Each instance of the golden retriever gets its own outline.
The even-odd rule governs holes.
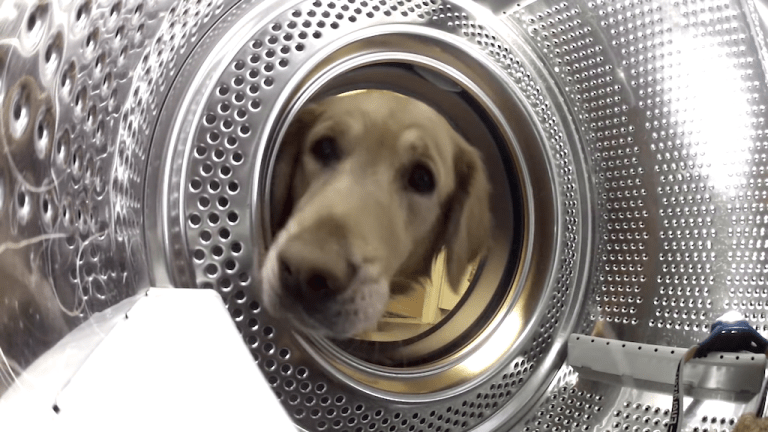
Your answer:
[[[490,241],[491,224],[489,180],[479,152],[465,141],[439,113],[420,101],[390,91],[368,90],[331,97],[302,108],[288,128],[280,146],[274,168],[271,207],[276,235],[262,266],[262,296],[266,309],[276,315],[287,317],[299,328],[311,334],[336,338],[348,338],[375,327],[391,296],[405,293],[410,282],[429,275],[433,259],[444,247],[446,251],[448,282],[456,288],[469,263],[484,254]]]

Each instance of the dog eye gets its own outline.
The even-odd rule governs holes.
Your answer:
[[[435,189],[435,179],[433,174],[429,167],[422,163],[415,163],[410,169],[407,180],[408,186],[418,193],[423,194],[427,194],[433,192]]]
[[[322,165],[327,166],[331,165],[331,164],[340,160],[341,156],[336,140],[331,137],[322,137],[313,143],[310,150],[312,154]]]

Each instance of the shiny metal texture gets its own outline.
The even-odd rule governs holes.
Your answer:
[[[768,331],[765,238],[767,211],[765,28],[766,5],[752,0],[540,0],[523,2],[450,0],[200,0],[190,1],[86,0],[0,3],[0,126],[3,154],[0,163],[0,249],[0,393],[42,353],[90,315],[152,285],[213,288],[221,294],[262,372],[298,427],[304,430],[392,431],[537,430],[663,430],[672,403],[669,394],[581,377],[565,361],[566,340],[572,332],[669,347],[686,347],[705,337],[716,316],[738,309],[761,332]],[[301,105],[329,95],[369,88],[391,89],[430,102],[484,154],[494,189],[495,244],[462,304],[428,336],[398,344],[339,343],[302,336],[261,308],[258,289],[259,262],[271,240],[270,175],[282,133]],[[686,431],[730,431],[745,404],[700,399],[686,410]]]
[[[90,314],[122,300],[149,283],[142,230],[141,200],[147,141],[136,142],[136,132],[142,126],[129,120],[131,110],[146,110],[142,93],[134,87],[134,69],[152,42],[148,38],[163,22],[164,15],[146,8],[142,3],[115,2],[105,6],[88,0],[60,5],[49,3],[9,2],[0,4],[0,94],[3,99],[1,125],[3,155],[0,162],[0,239],[0,270],[3,282],[0,299],[0,345],[3,355],[0,388],[5,388],[27,365]]]

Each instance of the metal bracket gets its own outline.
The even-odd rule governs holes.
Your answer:
[[[568,362],[579,374],[589,379],[658,392],[671,393],[675,377],[675,371],[682,355],[687,349],[614,340],[572,333],[568,342]],[[706,357],[694,359],[687,364],[684,380],[685,393],[695,398],[728,400],[742,402],[748,402],[761,391],[766,365],[766,357],[760,354],[720,353],[711,353]]]

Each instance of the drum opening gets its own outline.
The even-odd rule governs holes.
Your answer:
[[[476,338],[498,312],[512,288],[521,259],[525,237],[525,206],[520,177],[510,150],[513,146],[502,130],[504,126],[484,108],[471,91],[457,81],[435,69],[412,63],[391,61],[369,64],[354,68],[329,79],[305,99],[306,103],[318,102],[326,98],[367,91],[388,91],[419,100],[436,110],[469,143],[480,151],[491,183],[491,208],[493,223],[491,246],[486,256],[470,264],[460,286],[454,292],[448,284],[445,274],[444,253],[440,253],[433,262],[431,279],[416,282],[408,296],[393,296],[376,328],[350,339],[331,341],[334,347],[362,362],[389,367],[412,367],[428,364],[451,356]],[[277,215],[270,215],[273,225]],[[276,227],[272,226],[272,236]]]

